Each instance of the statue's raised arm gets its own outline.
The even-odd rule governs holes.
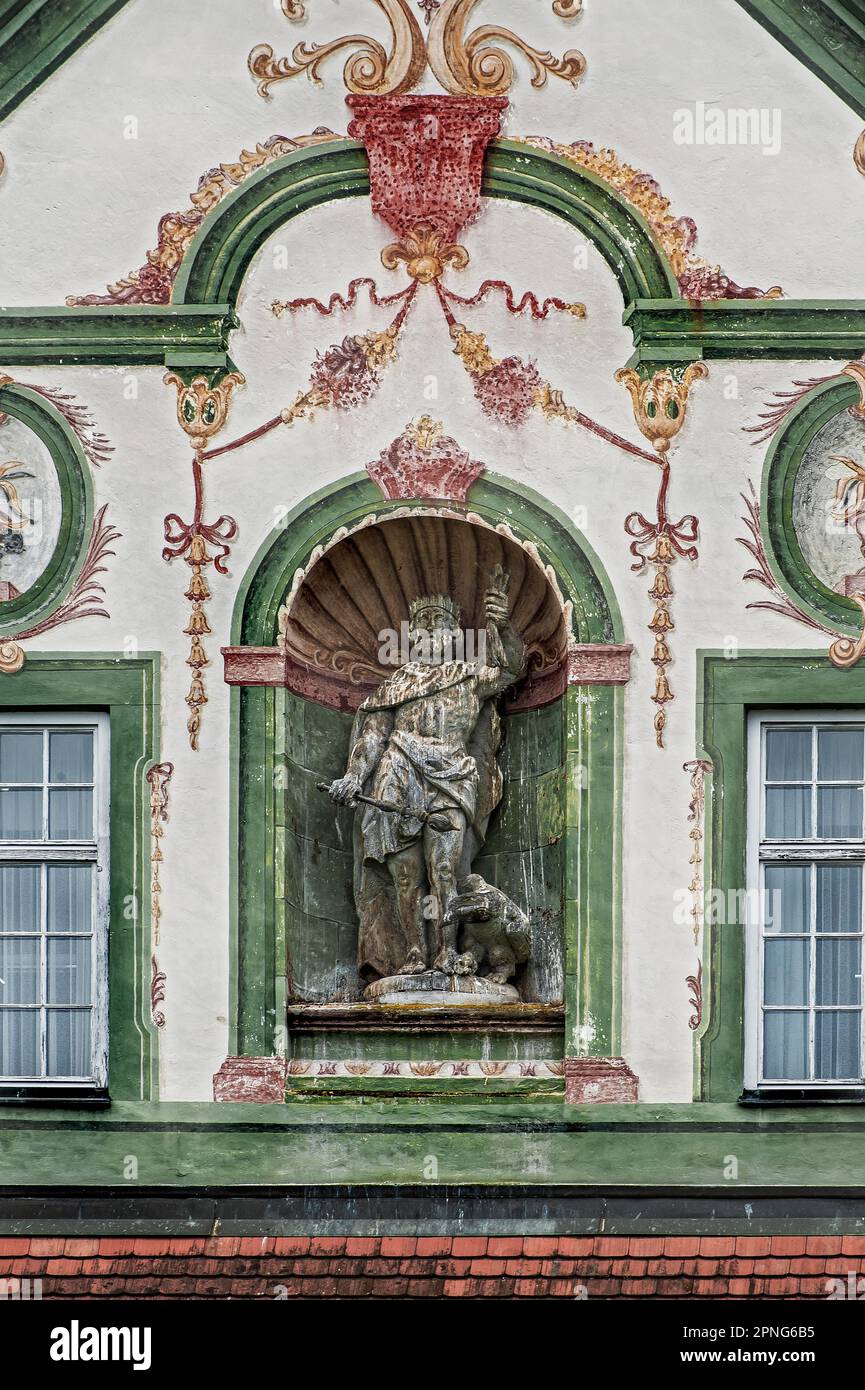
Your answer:
[[[491,571],[485,599],[485,614],[487,621],[487,660],[479,673],[479,693],[483,696],[494,696],[519,680],[525,672],[527,657],[525,644],[511,623],[508,590],[511,576],[498,564]]]

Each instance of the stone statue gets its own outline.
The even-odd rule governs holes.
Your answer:
[[[458,913],[452,912],[459,888],[483,842],[489,818],[502,796],[502,777],[496,760],[501,734],[495,698],[522,676],[526,660],[525,645],[509,623],[508,576],[496,565],[485,598],[486,627],[484,660],[447,659],[463,642],[458,604],[447,595],[417,597],[409,606],[410,659],[363,702],[356,717],[345,775],[325,788],[336,803],[356,808],[354,897],[360,922],[358,963],[362,978],[420,977],[431,971],[438,977],[438,987],[456,989],[453,979],[458,973]],[[418,989],[432,989],[431,980],[417,981]],[[413,987],[408,979],[396,988]]]
[[[531,951],[531,937],[528,918],[500,889],[490,885],[478,874],[469,874],[458,883],[458,895],[452,900],[448,916],[462,928],[458,940],[460,953],[456,959],[457,974],[475,975],[485,962],[489,967],[485,977],[491,984],[504,985],[515,973],[517,966],[528,961]]]

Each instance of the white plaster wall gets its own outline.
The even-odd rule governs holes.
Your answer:
[[[507,25],[539,48],[582,50],[590,67],[578,90],[552,78],[541,92],[533,89],[522,66],[505,132],[587,140],[616,148],[622,158],[656,176],[678,215],[691,215],[700,229],[700,252],[743,284],[781,284],[789,295],[855,296],[861,290],[861,180],[852,163],[852,147],[862,126],[855,114],[743,12],[735,0],[587,0],[582,17],[567,23],[556,18],[546,0],[486,0],[475,16]],[[0,304],[62,303],[67,294],[95,291],[141,264],[162,212],[184,208],[201,172],[276,132],[292,136],[323,124],[344,134],[347,124],[339,56],[329,61],[321,88],[302,77],[276,85],[269,101],[259,97],[245,62],[251,47],[266,40],[282,55],[300,40],[323,42],[354,30],[387,40],[385,19],[368,0],[310,0],[306,22],[291,25],[271,0],[134,0],[2,125],[0,146],[8,165],[0,185],[4,253],[0,267]],[[681,146],[673,142],[674,112],[699,100],[728,107],[780,109],[782,137],[780,154],[765,157],[757,147]],[[125,138],[127,117],[137,120],[137,139]]]
[[[636,652],[626,698],[625,847],[625,1056],[640,1076],[643,1099],[683,1101],[691,1097],[692,1049],[686,979],[698,962],[689,927],[673,921],[676,891],[689,883],[688,778],[681,765],[695,755],[695,650],[735,640],[742,647],[820,647],[819,634],[745,605],[764,592],[740,579],[749,558],[735,540],[744,532],[739,494],[759,478],[764,451],[742,433],[771,391],[838,364],[713,364],[710,379],[693,388],[691,413],[674,455],[670,513],[695,512],[701,519],[700,561],[674,567],[673,689],[665,752],[654,747],[649,578],[632,574],[623,517],[653,510],[657,471],[584,431],[534,416],[519,432],[507,431],[482,415],[430,292],[420,295],[376,401],[352,414],[325,412],[206,466],[207,518],[229,511],[240,523],[227,579],[211,573],[208,697],[198,754],[186,741],[187,566],[162,562],[162,519],[168,510],[191,516],[190,451],[175,419],[175,396],[158,370],[21,369],[15,378],[73,390],[91,409],[117,451],[93,479],[96,496],[122,534],[107,580],[111,618],[62,627],[38,640],[40,650],[157,649],[163,650],[163,756],[176,764],[165,849],[161,966],[167,972],[166,1027],[161,1036],[162,1093],[166,1099],[204,1099],[227,1049],[229,777],[229,697],[217,649],[227,641],[238,584],[281,512],[320,487],[363,467],[417,415],[428,412],[489,468],[529,485],[572,516],[585,507],[587,537],[606,567]],[[731,3],[589,0],[584,18],[570,27],[552,19],[545,3],[500,2],[485,8],[542,47],[582,47],[591,70],[577,94],[555,82],[539,93],[520,83],[508,130],[606,142],[659,179],[677,211],[698,219],[701,251],[743,283],[779,283],[796,296],[856,295],[862,187],[849,156],[859,126],[850,112]],[[288,135],[322,124],[345,129],[339,61],[329,67],[326,86],[283,83],[265,105],[244,68],[251,44],[266,39],[281,51],[299,37],[268,0],[198,4],[136,0],[0,129],[8,169],[0,185],[3,244],[0,301],[59,304],[67,293],[95,290],[141,263],[162,211],[182,207],[200,172],[277,130]],[[588,319],[514,320],[494,301],[464,314],[469,325],[487,331],[494,354],[527,356],[581,410],[640,443],[626,392],[612,377],[632,351],[615,280],[591,246],[585,270],[573,270],[581,237],[544,213],[495,202],[465,235],[472,265],[448,283],[468,294],[487,276],[507,278],[516,289],[585,300]],[[389,313],[361,303],[346,315],[273,318],[272,299],[330,292],[367,273],[391,290],[405,281],[381,269],[379,253],[389,235],[363,202],[320,208],[284,228],[262,249],[245,285],[232,353],[249,382],[236,392],[223,442],[265,421],[303,389],[315,350],[388,321]],[[749,149],[682,148],[672,144],[672,110],[700,97],[732,105],[781,105],[785,143],[775,159]],[[358,0],[316,5],[303,37],[323,37],[376,24]],[[139,115],[139,140],[122,140],[123,118]]]

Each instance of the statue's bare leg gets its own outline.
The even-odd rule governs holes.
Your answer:
[[[452,818],[460,822],[459,827],[448,831],[436,831],[427,826],[424,838],[430,887],[438,908],[434,924],[435,938],[435,953],[434,968],[453,975],[456,965],[457,921],[449,917],[449,909],[457,894],[457,872],[462,850],[465,832],[465,819],[459,812]]]
[[[422,846],[419,842],[387,857],[387,864],[395,889],[398,917],[403,930],[407,946],[406,959],[397,974],[421,974],[428,968],[428,960],[424,914],[425,870]]]

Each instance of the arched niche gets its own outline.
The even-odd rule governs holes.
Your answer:
[[[486,473],[465,502],[387,501],[364,474],[306,499],[265,542],[242,585],[235,611],[232,646],[225,649],[226,678],[235,690],[236,960],[234,1008],[235,1052],[249,1056],[269,1055],[288,1010],[291,1055],[358,1055],[351,1010],[363,1011],[354,963],[357,929],[351,890],[351,820],[315,788],[343,771],[354,710],[378,677],[362,665],[375,660],[377,635],[435,575],[476,619],[488,561],[511,568],[513,613],[538,638],[534,673],[504,710],[505,736],[501,759],[507,785],[475,867],[529,910],[543,968],[530,966],[522,983],[526,1003],[516,1028],[491,1036],[477,1023],[472,1036],[426,1030],[423,1057],[609,1057],[618,1050],[620,1019],[620,800],[622,688],[629,670],[617,606],[600,562],[566,517],[526,488]],[[389,1057],[418,1044],[404,1032],[387,1043]],[[323,1042],[321,1035],[335,1009],[340,1029]]]

